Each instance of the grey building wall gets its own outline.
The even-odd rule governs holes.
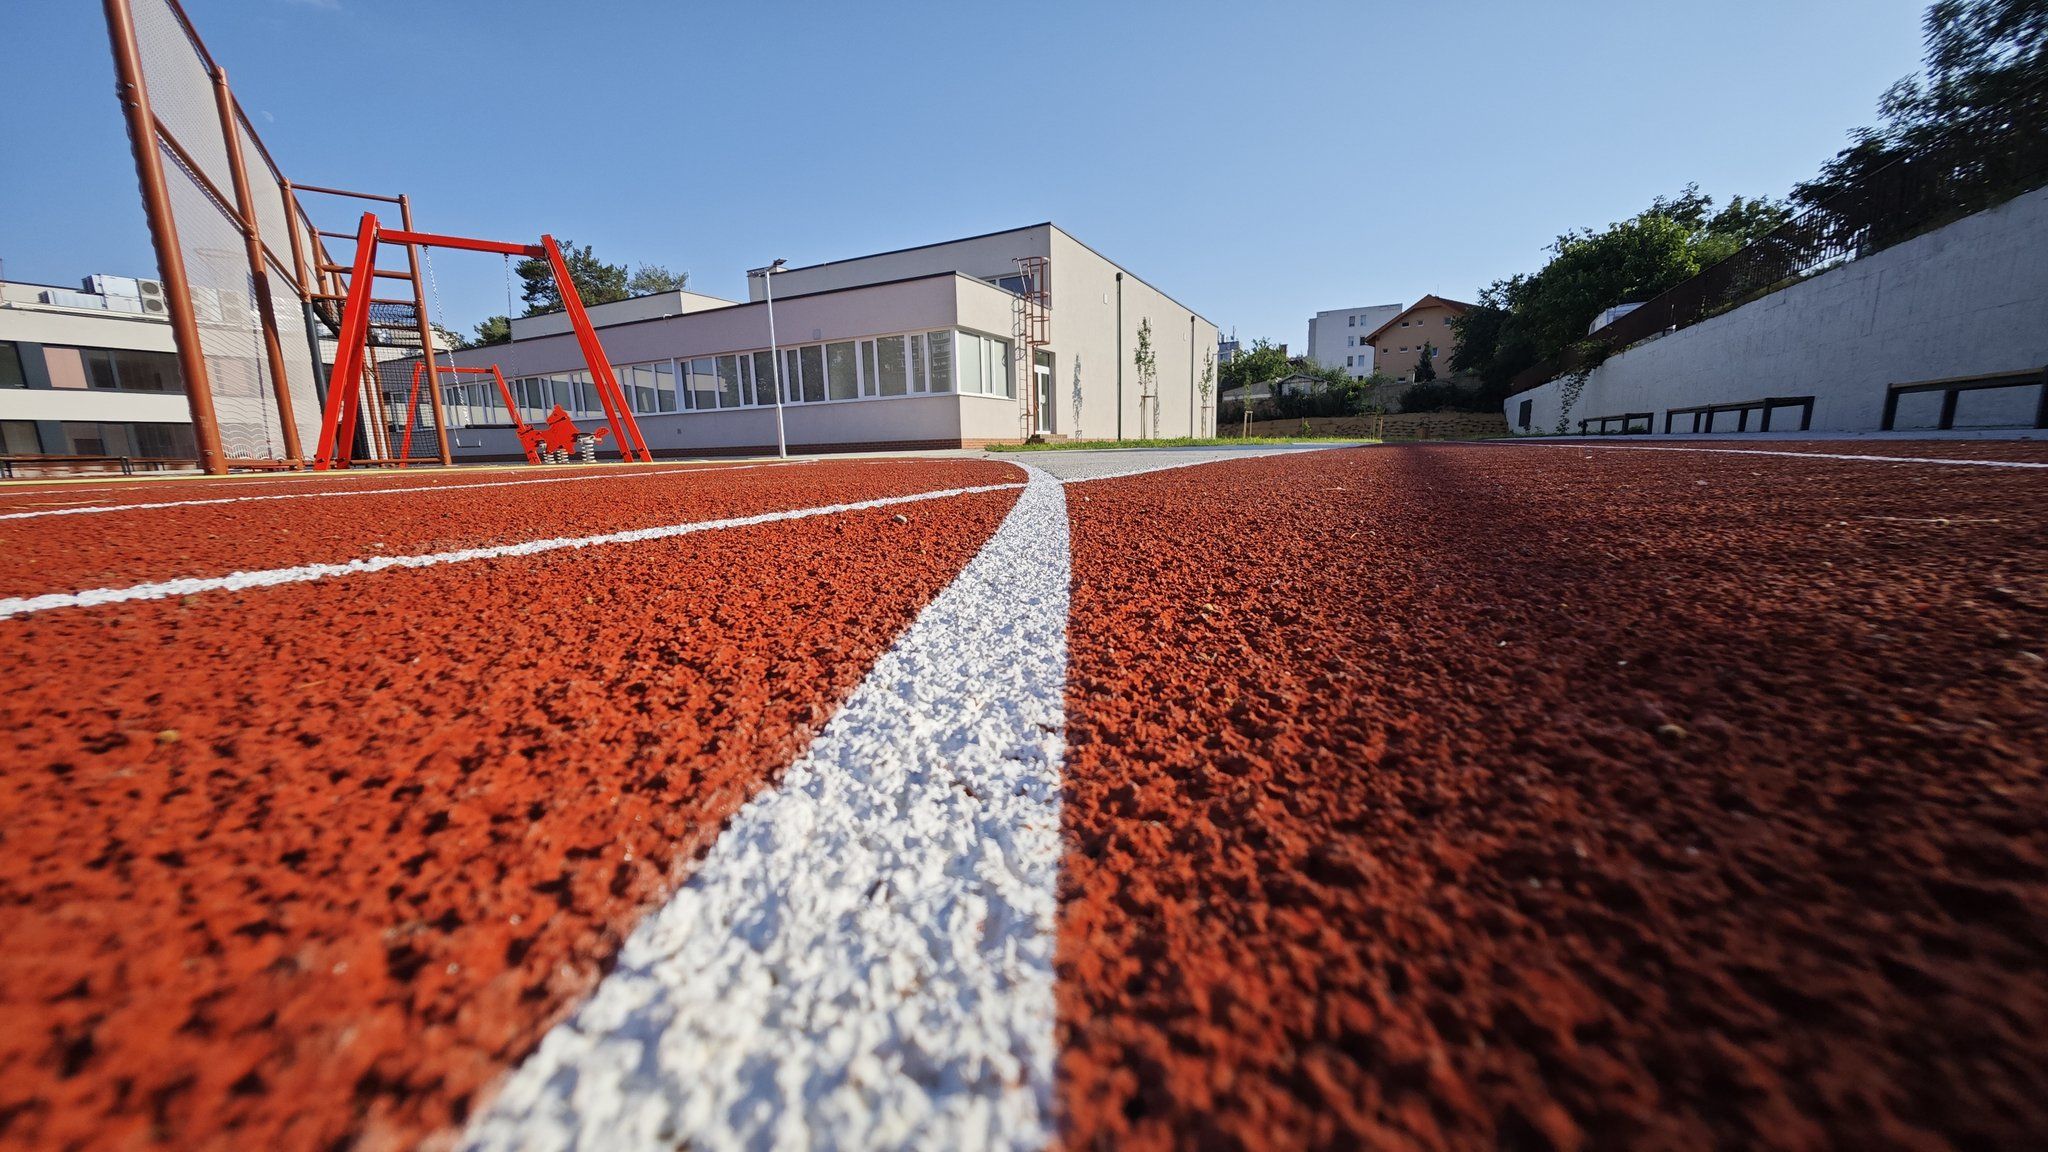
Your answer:
[[[1000,317],[999,335],[1008,331],[1010,295],[992,286],[948,273],[842,291],[784,298],[785,282],[777,277],[776,338],[781,347],[925,330],[983,326],[991,317]],[[1016,402],[950,394],[843,400],[784,405],[785,437],[793,446],[957,441],[962,438],[1015,438],[1016,419],[1000,421],[1001,432],[981,432],[963,428],[963,412],[995,404],[1011,412]],[[769,348],[766,303],[740,304],[605,326],[599,333],[609,360],[616,365],[757,350]],[[636,416],[650,450],[667,454],[772,449],[776,442],[773,406]],[[453,353],[449,362],[478,367],[496,363],[506,377],[580,371],[585,367],[573,334],[565,333]],[[513,457],[521,452],[510,428],[451,428],[451,448],[463,456]],[[585,417],[586,428],[601,423]]]
[[[1016,257],[1050,256],[1051,224],[1038,224],[991,234],[785,270],[774,278],[777,296],[831,290],[952,270],[980,280],[1017,274]],[[765,290],[760,277],[749,278],[750,299],[760,301]]]
[[[1659,435],[1668,409],[1811,394],[1814,398],[1812,431],[1878,431],[1890,384],[2039,370],[2048,364],[2048,188],[1841,267],[1715,318],[1625,350],[1591,373],[1568,417],[1573,430],[1579,419],[1651,411]],[[2030,425],[2038,392],[2031,388],[1965,394],[1957,410],[1958,428]],[[1561,381],[1553,381],[1509,398],[1503,406],[1511,428],[1520,431],[1519,405],[1531,401],[1530,430],[1553,433],[1561,416]],[[1928,394],[1901,404],[1898,428],[1932,428],[1938,413],[1939,395]]]
[[[1056,392],[1060,399],[1054,431],[1069,437],[1095,439],[1117,437],[1120,413],[1123,439],[1149,438],[1152,434],[1150,415],[1141,419],[1139,387],[1133,362],[1140,322],[1150,320],[1159,381],[1159,436],[1214,435],[1215,403],[1213,392],[1205,418],[1200,412],[1199,381],[1204,352],[1214,354],[1218,336],[1216,325],[1126,271],[1121,282],[1122,324],[1119,338],[1117,266],[1055,227],[1051,237],[1052,325]]]

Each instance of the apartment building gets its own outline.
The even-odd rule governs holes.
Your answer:
[[[1401,312],[1403,305],[1396,303],[1322,311],[1309,319],[1307,356],[1317,367],[1339,369],[1356,378],[1363,378],[1372,374],[1375,367],[1374,350],[1366,338],[1372,331]]]
[[[18,282],[0,282],[0,456],[87,456],[190,462],[196,455],[188,408],[160,283],[105,274],[86,277],[80,288]]]

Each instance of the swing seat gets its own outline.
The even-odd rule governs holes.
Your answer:
[[[558,403],[548,415],[544,428],[521,425],[518,429],[518,434],[530,460],[546,459],[550,454],[574,452],[579,437],[585,435],[562,406]],[[601,427],[589,434],[596,442],[606,438],[610,432],[609,427]]]

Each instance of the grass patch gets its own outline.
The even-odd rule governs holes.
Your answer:
[[[1366,437],[1311,436],[1280,437],[1184,437],[1153,439],[1103,439],[1049,442],[1034,444],[990,444],[986,450],[993,452],[1023,452],[1069,450],[1095,450],[1149,448],[1183,448],[1249,446],[1280,446],[1298,444],[1353,444],[1378,442]]]

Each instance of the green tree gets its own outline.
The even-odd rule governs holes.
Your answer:
[[[1436,380],[1435,359],[1436,352],[1433,344],[1425,341],[1418,358],[1412,379],[1417,383],[1428,383]]]
[[[430,324],[436,348],[440,350],[459,350],[472,346],[467,338],[444,327],[438,323]]]
[[[673,273],[661,265],[640,263],[625,286],[631,295],[641,295],[682,290],[687,286],[688,272]]]
[[[589,245],[578,248],[569,241],[560,241],[560,246],[565,264],[582,302],[589,306],[621,300],[630,296],[626,265],[608,263],[598,259]],[[563,309],[563,300],[549,262],[543,258],[526,258],[517,263],[515,270],[523,285],[522,298],[526,305],[525,315],[532,316]]]
[[[1266,382],[1289,374],[1293,369],[1293,364],[1281,347],[1263,339],[1255,339],[1250,348],[1241,348],[1230,361],[1220,366],[1220,387],[1227,392]]]
[[[477,347],[503,344],[511,342],[509,318],[501,314],[489,317],[475,326],[476,339],[468,346]]]
[[[1143,318],[1138,329],[1134,359],[1139,395],[1139,421],[1142,436],[1148,403],[1151,411],[1152,438],[1159,436],[1159,399],[1157,393],[1157,356],[1151,340],[1152,331],[1148,318]]]
[[[1600,230],[1582,229],[1560,235],[1548,249],[1552,258],[1537,272],[1499,280],[1480,291],[1478,305],[1452,321],[1459,342],[1449,364],[1453,372],[1478,377],[1482,401],[1498,404],[1515,375],[1584,341],[1594,317],[1613,305],[1646,300],[1686,280],[1786,221],[1788,208],[1772,200],[1735,197],[1717,212],[1712,199],[1690,184],[1675,197],[1657,197],[1645,211]]]
[[[1924,78],[1901,79],[1883,94],[1879,104],[1880,125],[1852,132],[1852,144],[1824,165],[1818,177],[1794,187],[1793,201],[1816,210],[1815,233],[1853,247],[1882,246],[1924,227],[1988,207],[2036,185],[2048,170],[2048,0],[1937,0],[1924,15]]]

